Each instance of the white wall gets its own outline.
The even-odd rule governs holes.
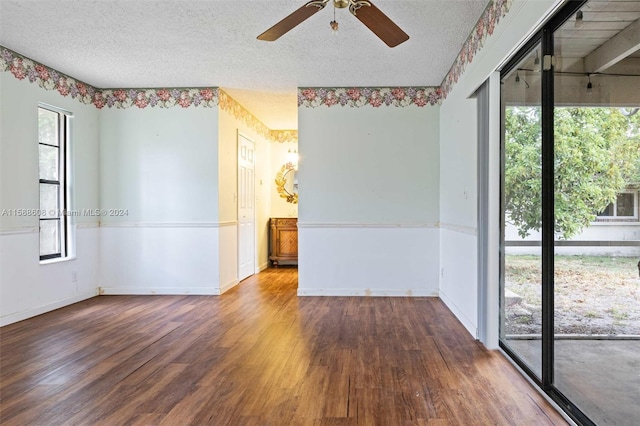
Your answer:
[[[98,110],[52,91],[47,91],[25,80],[17,80],[9,73],[0,73],[0,209],[39,209],[37,113],[38,102],[43,102],[73,112],[71,142],[69,155],[73,174],[71,185],[71,209],[95,209],[99,207],[98,188]],[[6,325],[95,295],[98,284],[97,272],[99,251],[97,221],[96,217],[75,217],[76,259],[45,265],[39,264],[39,250],[38,217],[0,215],[0,325]],[[77,282],[72,281],[72,272],[77,273]]]
[[[257,145],[256,170],[256,229],[257,259],[256,264],[257,272],[268,268],[269,264],[269,219],[271,215],[272,204],[271,199],[272,190],[273,186],[269,185],[269,180],[272,176],[270,164],[271,164],[271,151],[274,144],[262,138],[253,139]]]
[[[103,109],[100,118],[100,133],[101,209],[127,209],[127,216],[106,216],[101,218],[101,253],[100,286],[103,294],[220,294],[218,236],[220,224],[218,208],[218,108],[194,108]]]
[[[478,301],[477,294],[477,137],[477,117],[476,100],[462,98],[451,102],[449,97],[441,107],[441,141],[440,159],[442,166],[440,172],[441,189],[440,196],[441,246],[440,259],[440,295],[442,299],[475,338],[477,334],[478,319],[477,314]]]
[[[440,116],[440,218],[442,229],[440,253],[441,263],[440,294],[442,299],[458,317],[472,335],[476,336],[478,323],[477,258],[477,112],[475,99],[468,99],[482,83],[518,46],[557,2],[547,0],[515,0],[509,13],[501,19],[494,32],[485,42],[484,46],[475,56],[441,107]],[[499,144],[499,138],[494,138],[490,143]],[[498,286],[497,281],[491,285]],[[497,215],[494,220],[500,221]]]
[[[271,206],[270,217],[279,218],[294,218],[298,217],[298,204],[289,203],[284,199],[280,197],[275,184],[275,180],[277,173],[281,170],[282,166],[288,162],[288,153],[290,149],[293,152],[298,150],[298,143],[281,143],[275,142],[271,144],[271,168],[268,180],[268,185],[270,189],[271,197]]]
[[[439,107],[418,108],[413,106],[404,108],[393,107],[333,108],[299,108],[299,167],[300,202],[299,207],[299,295],[438,295],[439,244],[438,221],[439,205]]]

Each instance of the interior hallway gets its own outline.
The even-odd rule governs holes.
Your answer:
[[[501,354],[487,351],[474,340],[438,298],[296,297],[297,270],[290,268],[271,269],[251,277],[223,296],[100,296],[0,329],[0,422],[4,425],[47,424],[285,425],[363,424],[370,425],[560,425],[566,423]]]

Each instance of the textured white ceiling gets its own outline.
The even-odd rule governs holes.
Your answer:
[[[488,0],[374,0],[376,5],[410,35],[410,40],[393,49],[389,48],[345,9],[336,10],[336,18],[340,25],[339,34],[333,35],[328,24],[333,18],[333,7],[329,5],[275,42],[263,42],[256,39],[259,34],[302,5],[305,0],[0,0],[0,44],[62,72],[100,88],[124,88],[220,86],[272,129],[297,128],[296,88],[302,86],[330,87],[363,86],[438,86],[454,61],[462,45],[486,6]]]

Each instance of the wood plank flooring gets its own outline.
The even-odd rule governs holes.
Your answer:
[[[464,425],[562,425],[567,424],[499,353],[489,352],[472,339],[441,301],[435,298],[296,297],[297,270],[288,268],[268,270],[245,281],[223,296],[101,296],[0,329],[0,424],[5,425]]]

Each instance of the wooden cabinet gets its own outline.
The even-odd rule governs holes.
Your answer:
[[[270,218],[270,254],[269,259],[271,260],[274,267],[278,267],[279,261],[294,261],[297,265],[298,255],[298,239],[297,218]]]

